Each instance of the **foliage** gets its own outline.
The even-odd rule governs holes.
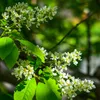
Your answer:
[[[56,86],[56,81],[52,79],[48,79],[50,80],[45,80],[45,84],[40,82],[38,84],[36,92],[36,99],[39,100],[52,100],[50,99],[55,100],[61,100],[61,97],[59,92],[58,91],[59,89],[57,85]]]
[[[34,98],[36,87],[36,82],[34,78],[30,79],[32,80],[23,81],[19,84],[18,85],[16,88],[14,95],[14,100],[19,100],[20,97],[20,100],[32,100],[33,96]]]
[[[77,94],[77,92],[79,92],[83,91],[88,92],[92,89],[95,88],[93,81],[76,79],[70,75],[63,71],[67,70],[67,67],[71,65],[72,62],[76,66],[81,59],[81,52],[76,50],[76,48],[73,52],[69,53],[69,52],[60,53],[54,52],[56,53],[47,52],[43,47],[41,48],[24,39],[24,37],[22,33],[22,29],[23,27],[29,30],[35,25],[36,27],[40,26],[41,23],[46,22],[54,17],[56,13],[56,7],[46,7],[46,6],[42,8],[34,7],[33,9],[26,3],[18,3],[12,7],[8,7],[2,15],[2,19],[0,21],[0,29],[3,30],[3,31],[0,37],[0,57],[6,64],[8,68],[12,68],[13,72],[11,73],[19,80],[24,80],[18,84],[14,93],[14,100],[18,100],[20,97],[20,100],[30,100],[34,99],[39,100],[49,100],[52,96],[52,100],[61,100],[62,95],[66,95],[69,99],[73,99]],[[24,53],[25,57],[26,58],[20,58],[21,53]]]
[[[5,61],[5,62],[9,68],[12,68],[16,62],[18,58],[19,54],[18,49],[12,39],[8,37],[3,37],[1,38],[0,39],[0,58]],[[11,61],[12,58],[13,61]]]
[[[38,56],[41,60],[43,63],[44,61],[44,56],[40,49],[37,48],[39,47],[37,47],[30,42],[25,40],[18,40],[21,44],[26,46],[26,48],[28,48],[33,54]]]

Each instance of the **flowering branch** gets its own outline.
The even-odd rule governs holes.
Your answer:
[[[35,7],[34,10],[25,3],[19,3],[15,5],[16,6],[6,8],[6,13],[5,11],[2,15],[3,19],[0,20],[0,28],[4,30],[0,37],[0,59],[4,61],[8,68],[12,70],[11,74],[15,76],[19,81],[24,80],[18,84],[14,93],[14,100],[19,100],[19,96],[21,100],[32,100],[35,96],[37,100],[52,100],[47,98],[50,97],[52,96],[53,100],[61,100],[62,95],[65,95],[71,100],[77,95],[77,92],[79,92],[83,91],[88,92],[93,89],[95,88],[94,83],[93,81],[76,79],[72,76],[67,73],[63,72],[72,64],[77,65],[79,60],[80,62],[81,60],[81,52],[76,50],[76,48],[73,52],[69,53],[69,52],[60,53],[54,52],[56,53],[48,52],[42,47],[36,46],[30,42],[26,40],[25,40],[23,36],[21,36],[21,32],[24,25],[28,30],[34,25],[37,27],[40,26],[41,23],[45,22],[49,19],[51,20],[56,13],[56,7],[51,8],[46,6],[42,8]],[[72,30],[76,28],[82,21],[70,30],[66,35],[58,44],[62,42],[68,34],[69,35],[72,31]],[[21,52],[25,52],[24,53],[26,57],[24,60],[20,58]],[[15,44],[16,40],[19,44],[20,45]],[[12,35],[16,37],[13,38]]]
[[[67,70],[67,67],[71,66],[71,62],[72,63],[75,65],[76,65],[79,63],[77,62],[82,60],[81,57],[82,52],[81,54],[81,52],[76,50],[76,49],[72,52],[71,53],[67,52],[63,53],[56,53],[58,52],[53,53],[49,52],[49,54],[43,47],[39,49],[43,52],[43,53],[45,56],[45,62],[49,62],[47,63],[42,64],[38,67],[39,69],[37,74],[33,64],[33,68],[30,62],[25,60],[25,61],[22,60],[18,61],[18,66],[20,67],[14,68],[14,69],[12,73],[12,75],[16,75],[15,76],[18,80],[24,77],[24,78],[29,80],[33,77],[37,76],[37,77],[39,80],[44,77],[45,78],[47,78],[47,77],[45,77],[46,73],[48,73],[48,78],[49,78],[51,77],[56,80],[56,81],[61,92],[62,97],[64,95],[65,95],[71,100],[75,97],[77,96],[77,92],[82,92],[80,91],[89,92],[94,88],[95,88],[94,83],[93,81],[89,80],[80,80],[78,77],[77,79],[73,76],[72,76],[65,72],[63,71]]]

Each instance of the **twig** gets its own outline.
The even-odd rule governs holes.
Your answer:
[[[87,73],[89,77],[90,73],[90,69],[91,71],[90,66],[91,54],[91,35],[90,28],[91,30],[90,26],[90,22],[89,18],[86,22],[87,30],[87,46],[88,44],[87,53]]]
[[[77,24],[69,30],[67,34],[65,34],[65,36],[54,46],[49,50],[51,51],[55,48],[60,44],[61,44],[62,41],[68,36],[69,36],[72,31],[77,28],[80,24],[84,22],[91,17],[94,13],[90,14],[86,19],[84,19]]]

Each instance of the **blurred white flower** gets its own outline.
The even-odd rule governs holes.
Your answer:
[[[33,66],[27,65],[29,62],[25,61],[27,62],[23,61],[23,62],[21,61],[23,60],[19,61],[23,63],[20,63],[22,64],[18,66],[20,67],[14,68],[14,69],[12,73],[12,75],[16,75],[14,76],[19,80],[24,77],[26,79],[30,80],[34,75],[34,71]],[[22,65],[23,65],[23,66],[22,67]]]

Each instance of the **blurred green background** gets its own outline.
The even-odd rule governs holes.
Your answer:
[[[85,94],[83,93],[74,99],[77,100],[100,100],[100,54],[100,0],[0,0],[0,15],[4,12],[5,8],[9,6],[13,6],[15,3],[20,2],[27,2],[31,5],[29,6],[38,6],[42,7],[46,5],[47,6],[52,6],[50,7],[57,6],[58,10],[57,9],[57,14],[53,20],[47,22],[49,23],[40,24],[42,25],[38,28],[32,28],[34,29],[30,30],[30,34],[25,30],[23,31],[26,39],[45,48],[49,51],[55,52],[53,51],[61,52],[65,52],[69,51],[70,52],[74,50],[75,49],[80,50],[82,53],[82,57],[83,61],[80,63],[79,63],[78,67],[74,66],[71,66],[71,68],[69,68],[69,72],[77,77],[83,78],[88,78],[94,80],[96,85],[97,89],[93,90],[90,94]],[[11,100],[11,95],[8,95],[8,90],[2,87],[2,85],[5,86],[2,82],[3,82],[0,78],[0,100]],[[78,23],[87,18],[89,18],[83,22],[74,29],[73,29]],[[65,35],[67,36],[64,39],[61,43],[57,45],[57,43],[59,43]],[[73,30],[69,35],[66,35],[68,33],[71,29]],[[93,14],[92,15],[92,16],[89,15]],[[1,19],[1,15],[0,17]]]

